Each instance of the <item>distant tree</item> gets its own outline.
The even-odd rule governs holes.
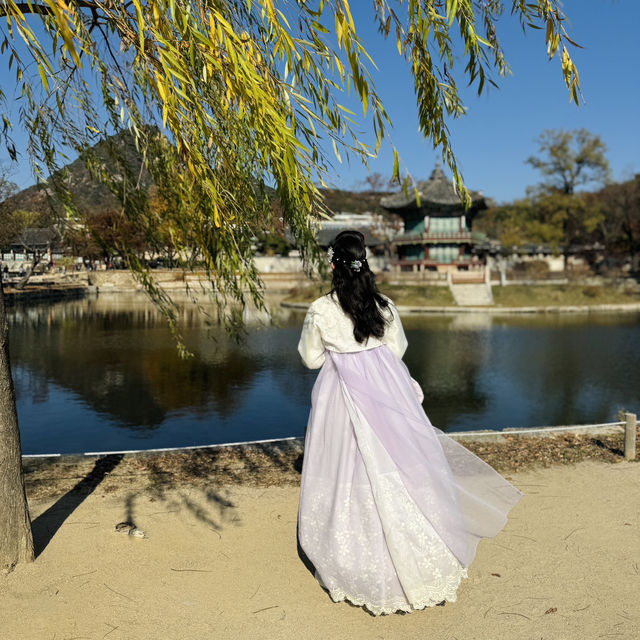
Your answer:
[[[32,256],[30,262],[26,262],[26,274],[14,286],[19,289],[24,287],[35,270],[46,254],[40,247],[31,245],[28,236],[28,230],[48,228],[53,222],[48,212],[27,210],[17,207],[13,197],[19,192],[18,187],[10,181],[0,171],[0,248],[7,248],[11,245],[20,245],[24,253]]]
[[[632,179],[621,183],[608,185],[594,196],[595,201],[601,206],[602,216],[598,226],[607,247],[611,250],[621,249],[628,254],[631,260],[631,267],[634,272],[640,271],[640,173]]]
[[[528,158],[526,162],[538,170],[543,175],[543,182],[530,190],[531,200],[537,212],[538,231],[550,224],[555,227],[562,237],[560,242],[565,260],[565,269],[571,247],[583,241],[586,235],[592,232],[602,220],[602,215],[597,207],[593,207],[588,199],[576,193],[580,186],[593,185],[602,185],[608,181],[610,174],[609,164],[606,155],[606,145],[599,136],[583,128],[573,131],[547,130],[542,133],[537,140],[539,148],[538,154]]]
[[[569,194],[556,191],[543,194],[533,199],[532,204],[535,211],[535,217],[529,226],[529,232],[534,235],[551,238],[547,242],[556,249],[561,248],[566,258],[570,247],[585,243],[590,235],[597,227],[603,217],[600,208],[585,194]]]
[[[562,213],[548,207],[536,205],[530,198],[524,198],[498,207],[494,207],[482,212],[474,224],[475,229],[499,240],[504,247],[510,248],[520,246],[527,243],[546,244],[558,251],[563,239],[562,222]]]
[[[543,244],[560,253],[567,247],[582,241],[597,228],[602,219],[601,209],[588,195],[571,195],[557,192],[539,194],[535,197],[527,197],[499,207],[495,207],[482,212],[474,224],[475,228],[500,241],[503,246],[508,247],[520,246],[527,243]]]
[[[537,155],[531,156],[525,161],[541,173],[544,179],[538,188],[544,192],[559,192],[565,194],[573,194],[578,187],[590,184],[599,185],[606,183],[610,175],[609,164],[605,154],[607,149],[606,145],[599,136],[583,128],[574,131],[552,130],[544,130],[537,140],[539,149]]]
[[[14,216],[14,212],[11,207],[7,205],[7,199],[19,191],[16,184],[8,179],[7,171],[0,168],[0,248],[7,247],[15,238],[19,234],[21,229],[18,219]]]
[[[474,230],[483,233],[492,238],[500,241],[503,246],[510,248],[530,241],[527,236],[526,225],[533,216],[531,202],[527,197],[499,206],[492,207],[480,212],[474,222]]]
[[[364,181],[365,186],[368,187],[367,191],[374,192],[379,192],[387,190],[390,186],[391,180],[390,178],[385,178],[382,174],[378,172],[374,172],[367,175]]]
[[[385,192],[357,191],[351,191],[332,189],[321,189],[320,191],[323,201],[323,205],[327,211],[334,213],[340,212],[363,213],[371,213],[385,215],[388,213],[384,210],[380,204],[381,195]]]
[[[121,210],[110,207],[97,206],[94,210],[84,218],[82,224],[67,223],[66,228],[65,240],[72,248],[74,255],[95,259],[103,259],[107,260],[119,251],[122,238],[127,238],[127,245],[126,252],[136,256],[142,262],[145,254],[151,247],[148,233],[133,220],[124,215]]]

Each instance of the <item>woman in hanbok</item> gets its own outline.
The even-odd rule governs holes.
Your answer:
[[[392,301],[379,293],[367,261],[363,235],[356,231],[340,232],[327,253],[333,270],[333,290],[311,304],[305,319],[298,350],[306,367],[321,369],[312,392],[312,406],[306,434],[297,532],[301,548],[314,566],[316,578],[335,602],[346,600],[365,607],[374,615],[413,611],[456,599],[457,589],[475,555],[478,540],[495,536],[505,526],[508,513],[523,494],[480,459],[432,425],[422,409],[422,393],[401,359],[408,345],[399,316]]]

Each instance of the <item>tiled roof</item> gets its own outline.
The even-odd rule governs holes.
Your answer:
[[[453,184],[445,175],[439,163],[437,163],[429,179],[417,183],[416,187],[422,204],[428,202],[446,205],[460,205],[460,196],[454,189]],[[405,195],[404,191],[381,198],[380,204],[386,209],[393,210],[413,207],[417,205],[415,190],[410,187]],[[484,200],[482,193],[477,191],[469,191],[472,202]]]
[[[58,234],[54,229],[48,228],[26,228],[14,241],[12,244],[16,245],[17,244],[27,246],[29,247],[41,245],[46,245],[51,243],[58,239]]]

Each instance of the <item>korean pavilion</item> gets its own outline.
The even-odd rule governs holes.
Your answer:
[[[469,191],[472,203],[469,209],[465,210],[451,182],[445,175],[438,162],[429,179],[417,183],[416,188],[381,198],[381,206],[404,219],[404,232],[394,237],[393,244],[396,255],[392,263],[394,270],[407,271],[431,271],[468,270],[483,267],[484,259],[474,252],[474,245],[485,240],[484,234],[472,233],[472,222],[477,213],[488,206],[485,197],[479,191]],[[415,189],[419,192],[419,207],[416,196]]]

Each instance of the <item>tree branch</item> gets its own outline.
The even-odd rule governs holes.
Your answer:
[[[24,14],[29,14],[52,15],[51,9],[47,6],[35,3],[16,3],[14,6]],[[90,0],[76,0],[72,3],[79,8],[85,8],[93,10],[97,10],[101,8],[99,4]],[[7,15],[6,9],[4,6],[0,6],[0,17],[3,17]]]

